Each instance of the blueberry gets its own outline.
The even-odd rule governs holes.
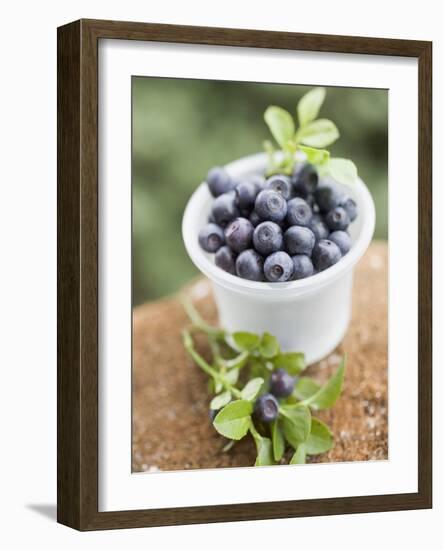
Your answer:
[[[343,256],[348,253],[351,247],[351,240],[350,236],[347,232],[338,230],[333,232],[329,234],[329,239],[336,244],[339,248],[342,255]]]
[[[325,239],[320,241],[314,246],[312,257],[314,266],[317,271],[322,271],[330,267],[338,262],[342,256],[339,247],[335,243],[330,240]]]
[[[258,174],[254,174],[246,177],[247,181],[249,181],[255,184],[257,188],[258,192],[266,188],[266,181],[263,175]]]
[[[236,256],[231,249],[227,246],[223,246],[217,250],[214,257],[215,263],[218,267],[231,274],[236,276],[235,264]]]
[[[209,409],[209,417],[212,422],[214,421],[219,411],[220,410]]]
[[[236,261],[236,272],[239,277],[250,280],[255,281],[263,281],[263,259],[256,251],[252,249],[248,249],[240,253]]]
[[[322,217],[318,214],[314,214],[311,219],[309,227],[314,234],[317,241],[322,239],[326,239],[329,234],[329,229]]]
[[[213,202],[211,212],[217,224],[224,226],[228,223],[235,218],[239,216],[239,211],[236,204],[235,199],[235,192],[230,192],[221,195],[216,198]]]
[[[282,195],[285,200],[287,200],[291,197],[292,191],[292,186],[290,178],[284,175],[274,175],[269,178],[266,182],[266,189],[272,189],[278,192]]]
[[[290,226],[284,234],[285,249],[290,255],[303,254],[310,256],[315,243],[315,235],[309,228],[301,226]]]
[[[290,375],[284,368],[279,368],[272,372],[270,379],[270,387],[269,392],[278,398],[282,398],[287,397],[292,394],[295,386],[296,378]]]
[[[296,166],[292,177],[293,189],[296,195],[304,198],[308,197],[308,195],[313,193],[317,187],[319,178],[317,171],[313,165],[307,163],[305,164]]]
[[[209,223],[201,229],[198,236],[198,240],[201,248],[207,252],[214,253],[224,244],[225,240],[223,229],[219,226],[213,223]]]
[[[225,193],[226,193],[234,188],[234,181],[224,168],[220,167],[213,167],[208,173],[206,179],[207,184],[211,193],[213,197],[217,197]]]
[[[234,252],[238,253],[250,247],[254,228],[250,221],[240,216],[229,223],[225,230],[225,236],[226,242]]]
[[[283,234],[279,225],[273,222],[267,221],[261,223],[254,229],[253,236],[253,244],[256,251],[261,255],[266,256],[283,248]]]
[[[355,201],[351,197],[347,196],[340,201],[340,206],[342,206],[347,213],[351,222],[352,222],[356,219],[357,215],[357,205]]]
[[[309,226],[312,216],[312,210],[305,200],[299,197],[296,197],[287,202],[287,214],[286,219],[289,225]]]
[[[239,182],[235,189],[236,197],[236,203],[241,210],[251,210],[254,206],[256,197],[259,191],[258,185],[254,182],[249,180]]]
[[[256,211],[254,210],[250,213],[249,220],[252,224],[255,227],[260,224],[261,220]]]
[[[293,280],[297,280],[309,277],[314,274],[314,268],[310,257],[306,255],[292,255],[293,267]]]
[[[255,203],[255,209],[257,213],[262,220],[267,220],[275,222],[280,222],[285,218],[287,211],[287,203],[280,193],[271,189],[265,189],[260,192],[257,197]]]
[[[338,206],[341,200],[342,196],[340,192],[336,188],[336,187],[330,184],[323,184],[319,185],[314,194],[317,204],[321,213],[326,213]]]
[[[286,252],[278,251],[267,257],[264,264],[264,272],[266,280],[270,282],[284,282],[289,280],[292,278],[293,270],[293,263],[291,257]]]
[[[257,419],[265,423],[270,423],[278,417],[279,405],[277,400],[272,394],[268,393],[261,396],[256,400],[254,408],[254,414]]]
[[[350,221],[349,217],[347,213],[343,207],[337,207],[332,210],[327,214],[325,219],[326,223],[331,231],[335,231],[339,230],[343,231],[346,230],[349,225]]]

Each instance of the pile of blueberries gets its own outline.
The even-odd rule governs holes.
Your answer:
[[[314,165],[306,163],[297,165],[292,176],[274,175],[267,179],[257,175],[238,181],[231,177],[223,167],[212,168],[207,175],[206,182],[214,199],[207,224],[201,230],[198,237],[201,248],[207,252],[215,254],[215,264],[228,273],[253,281],[283,282],[305,278],[330,267],[339,261],[351,248],[351,240],[347,229],[357,216],[357,206],[354,200],[340,192],[334,183],[320,181]]]
[[[279,412],[279,405],[278,398],[284,398],[291,395],[297,381],[297,377],[293,377],[284,368],[279,368],[271,373],[269,392],[258,397],[254,406],[254,417],[258,420],[265,423],[269,423],[277,419]]]

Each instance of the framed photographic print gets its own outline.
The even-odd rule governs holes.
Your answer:
[[[432,49],[431,42],[88,20],[80,20],[58,28],[58,521],[74,528],[88,530],[428,508],[432,506],[432,382],[431,345],[432,156],[431,99]]]

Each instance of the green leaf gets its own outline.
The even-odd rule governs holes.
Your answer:
[[[249,429],[251,421],[251,415],[253,408],[251,402],[244,400],[236,400],[238,401],[233,401],[226,405],[216,416],[213,423],[216,430],[222,435],[230,439],[238,440],[244,437],[247,433]]]
[[[270,439],[265,437],[261,437],[260,439],[256,439],[257,455],[255,466],[267,466],[275,464],[273,457],[272,450],[272,444]]]
[[[216,396],[212,399],[210,403],[209,408],[213,410],[216,410],[220,409],[226,405],[231,401],[231,393],[230,391],[226,391]]]
[[[237,348],[242,351],[247,351],[249,352],[255,350],[259,346],[260,342],[260,337],[256,334],[248,332],[234,332],[232,336],[234,343]]]
[[[235,368],[233,368],[224,375],[224,377],[231,385],[235,385],[237,383],[239,376],[239,369]]]
[[[264,119],[270,130],[274,138],[281,148],[285,149],[288,141],[293,138],[295,130],[294,122],[292,116],[285,110],[276,106],[269,106],[264,113]]]
[[[344,379],[345,363],[345,357],[343,357],[340,366],[331,378],[315,393],[303,401],[303,405],[307,405],[316,410],[326,409],[332,407],[335,403],[340,395]]]
[[[327,167],[329,174],[337,181],[347,185],[353,185],[357,181],[358,177],[357,169],[355,165],[351,160],[340,158],[330,158]]]
[[[271,428],[272,441],[274,458],[276,461],[280,461],[283,455],[285,448],[285,439],[278,420],[277,420],[272,423]]]
[[[305,444],[307,454],[319,454],[325,452],[329,450],[333,447],[333,436],[330,430],[327,425],[322,422],[317,418],[313,417],[311,427],[311,432]]]
[[[297,399],[302,400],[307,399],[313,395],[318,392],[321,386],[312,379],[304,376],[299,379],[294,389],[293,394]]]
[[[287,370],[291,375],[297,375],[304,370],[305,366],[305,357],[303,353],[297,352],[289,352],[285,353],[280,353],[271,360],[275,368],[283,368]]]
[[[277,338],[266,332],[262,336],[260,344],[259,351],[262,356],[266,358],[271,358],[275,356],[279,352],[280,348]]]
[[[290,464],[305,464],[306,462],[306,444],[304,443],[300,443],[302,444],[299,444],[290,462]],[[316,419],[312,419],[313,421]]]
[[[311,147],[322,148],[332,144],[339,138],[339,133],[337,128],[333,122],[327,119],[319,119],[310,123],[306,126],[300,129],[297,137],[300,142]]]
[[[242,368],[246,362],[249,356],[249,354],[246,350],[240,353],[240,354],[233,358],[224,360],[223,361],[224,366],[229,369],[234,368]]]
[[[250,380],[241,391],[241,398],[247,400],[252,401],[256,397],[262,386],[264,382],[263,378],[258,377]]]
[[[325,89],[321,87],[318,87],[311,90],[307,93],[299,100],[297,108],[298,118],[300,126],[304,126],[317,118],[319,112],[325,98],[326,93]]]
[[[298,404],[296,405],[290,405],[282,406],[280,410],[283,417],[283,431],[286,439],[294,449],[302,442],[306,441],[309,435],[311,427],[311,414],[309,408],[303,405]]]
[[[325,163],[329,160],[330,156],[330,152],[324,149],[320,149],[299,145],[298,148],[301,151],[306,155],[306,159],[310,164],[319,165]]]

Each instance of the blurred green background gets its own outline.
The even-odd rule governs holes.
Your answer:
[[[298,99],[311,88],[307,86],[232,82],[133,77],[133,299],[134,305],[174,292],[198,273],[187,256],[181,237],[181,220],[186,202],[193,191],[205,177],[208,169],[262,150],[262,142],[271,137],[263,120],[263,112],[269,104],[279,105],[295,115]],[[369,187],[376,203],[377,219],[375,238],[387,238],[388,162],[388,91],[346,88],[328,88],[325,102],[320,113],[320,117],[333,119],[340,131],[341,138],[329,148],[333,156],[349,158],[356,163],[360,176]]]

